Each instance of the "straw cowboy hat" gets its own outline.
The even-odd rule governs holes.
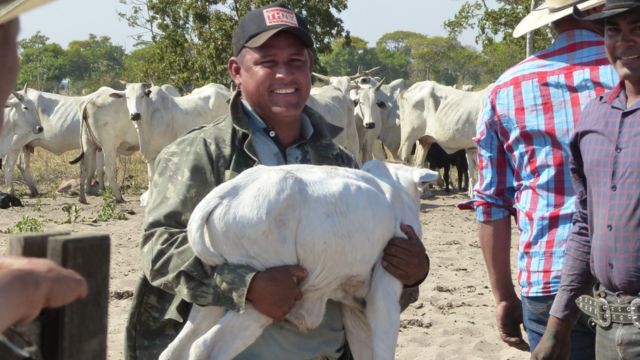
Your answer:
[[[543,26],[551,23],[564,17],[572,14],[572,10],[575,4],[580,10],[585,10],[604,4],[606,0],[546,0],[544,3],[535,9],[524,18],[521,21],[514,29],[513,36],[517,38],[528,32],[530,32]]]
[[[640,6],[640,0],[607,0],[601,12],[595,14],[589,15],[585,14],[579,9],[574,9],[573,11],[574,17],[580,20],[587,21],[601,21],[613,16],[615,16]]]
[[[4,23],[17,17],[23,13],[31,9],[49,2],[53,0],[0,0],[0,24]]]

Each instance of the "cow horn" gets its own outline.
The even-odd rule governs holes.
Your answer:
[[[368,75],[371,75],[371,73],[379,70],[383,67],[380,66],[377,66],[365,71],[364,73]]]
[[[313,72],[312,71],[312,75],[313,75],[318,78],[324,81],[328,82],[330,81],[330,77],[320,74]]]
[[[379,82],[374,89],[375,89],[375,91],[379,90],[380,88],[383,84],[385,80],[385,78],[382,78]]]
[[[27,85],[26,81],[23,88],[23,91],[26,95],[27,89]]]
[[[24,101],[24,97],[15,91],[12,92],[12,93],[15,98],[20,102],[23,102]]]
[[[358,78],[363,76],[362,69],[361,70],[361,65],[358,65],[357,71],[356,74],[349,76],[349,77],[350,80],[354,80]]]

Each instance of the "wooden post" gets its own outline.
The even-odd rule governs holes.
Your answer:
[[[84,276],[88,283],[89,291],[87,298],[56,309],[45,309],[30,327],[27,333],[39,346],[44,360],[75,360],[86,359],[105,360],[107,352],[107,329],[109,290],[110,240],[109,235],[68,235],[64,233],[32,234],[22,235],[11,239],[9,251],[11,255],[46,257],[66,268],[72,269]],[[4,353],[0,352],[0,358],[4,359]]]

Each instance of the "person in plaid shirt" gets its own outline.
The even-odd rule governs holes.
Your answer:
[[[640,0],[608,0],[602,12],[591,16],[576,11],[575,16],[591,21],[603,22],[606,53],[622,80],[612,91],[590,102],[584,110],[571,142],[571,175],[577,195],[573,229],[569,239],[559,292],[553,304],[547,329],[533,359],[564,359],[572,346],[569,341],[569,334],[579,313],[578,307],[596,323],[596,358],[600,360],[611,359],[640,359],[640,211],[639,180],[640,168]],[[594,297],[585,295],[594,287]]]
[[[479,181],[474,190],[474,205],[479,226],[479,238],[496,304],[496,315],[499,334],[504,342],[523,351],[535,348],[544,332],[552,302],[559,287],[565,244],[569,236],[574,208],[574,191],[571,185],[568,160],[569,140],[582,108],[592,99],[602,94],[616,84],[618,77],[609,63],[603,48],[602,26],[578,20],[571,16],[572,5],[577,1],[565,0],[548,0],[522,20],[513,32],[516,37],[547,24],[551,25],[557,35],[550,47],[534,54],[508,70],[498,79],[488,95],[479,118],[476,141],[478,148]],[[572,358],[584,360],[594,357],[594,332],[585,325],[576,327],[571,339],[574,343]],[[521,289],[521,301],[516,294],[512,280],[510,263],[511,223],[510,215],[515,215],[519,232],[518,279]],[[605,0],[578,1],[581,9],[589,13],[596,12]],[[524,324],[528,336],[529,344],[523,339],[519,324]]]

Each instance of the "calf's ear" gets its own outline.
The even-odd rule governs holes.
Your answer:
[[[429,169],[416,169],[417,180],[416,182],[423,186],[429,183],[431,183],[437,181],[439,174],[436,172]]]

